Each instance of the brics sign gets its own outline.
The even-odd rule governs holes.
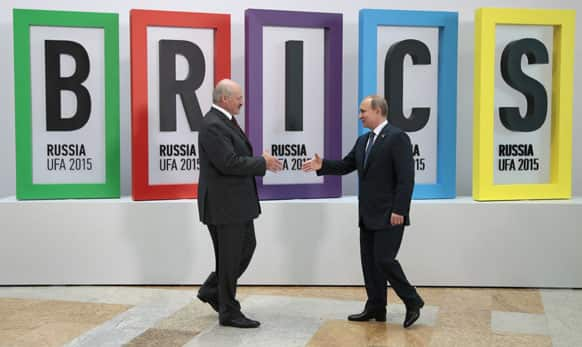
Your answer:
[[[85,198],[114,198],[120,196],[119,179],[119,85],[118,14],[61,12],[28,10],[14,10],[14,43],[17,174],[17,199]]]
[[[452,12],[440,12],[373,10],[360,10],[360,61],[359,100],[370,94],[384,95],[388,103],[388,121],[408,133],[412,141],[415,166],[415,185],[413,197],[416,199],[455,198],[456,159],[457,73],[458,15]],[[365,130],[360,127],[360,134]]]
[[[256,180],[261,199],[336,197],[341,196],[341,178],[336,176],[319,177],[314,174],[305,174],[300,170],[303,162],[316,153],[329,158],[341,157],[342,53],[342,14],[260,10],[249,9],[245,12],[246,35],[245,67],[247,100],[245,111],[247,117],[246,130],[257,156],[264,149],[271,149],[273,155],[283,161],[283,170],[276,174],[268,173]]]
[[[130,14],[131,32],[132,137],[132,192],[134,200],[196,198],[199,167],[198,133],[203,114],[210,108],[213,87],[219,80],[230,77],[230,16],[225,14],[210,14],[138,10],[132,10]]]
[[[562,10],[480,9],[476,16],[475,50],[476,54],[475,75],[473,186],[473,196],[475,200],[504,200],[570,198],[571,192],[573,56],[575,11]]]
[[[25,10],[13,10],[16,114],[17,199],[90,198],[120,197],[119,73],[118,14]],[[473,197],[478,200],[543,199],[571,197],[571,183],[574,10],[480,9],[476,15],[476,30]],[[316,153],[335,159],[341,158],[343,25],[343,14],[248,9],[245,13],[245,129],[257,156],[266,149],[284,162],[283,171],[256,179],[261,199],[275,199],[340,197],[341,179],[333,176],[319,177],[299,171],[302,163]],[[136,200],[196,198],[199,166],[197,137],[201,119],[210,106],[213,85],[231,74],[231,15],[141,10],[130,11],[131,67],[132,196]],[[458,14],[454,12],[403,11],[363,9],[359,16],[359,100],[370,94],[384,95],[389,103],[388,121],[406,131],[412,140],[415,163],[415,199],[455,198],[456,158]]]

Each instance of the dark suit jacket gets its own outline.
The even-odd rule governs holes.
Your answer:
[[[341,160],[332,160],[324,159],[322,168],[317,171],[317,175],[344,175],[357,169],[359,180],[359,225],[374,230],[382,230],[390,227],[390,217],[392,212],[405,216],[405,224],[409,225],[409,214],[411,199],[414,183],[414,166],[411,143],[407,134],[394,126],[387,124],[376,139],[370,152],[366,167],[364,167],[364,155],[369,133],[363,135],[358,138],[352,150]]]
[[[264,176],[266,171],[266,163],[263,157],[253,157],[252,148],[245,134],[219,110],[212,108],[204,117],[199,135],[200,172],[198,190],[198,204],[200,219],[203,223],[216,225],[240,223],[252,220],[261,213],[254,176]]]

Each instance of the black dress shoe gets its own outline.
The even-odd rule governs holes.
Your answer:
[[[244,316],[239,316],[241,317],[234,318],[232,319],[222,320],[218,323],[223,326],[227,326],[239,328],[256,328],[260,326],[260,322],[255,320],[250,319]]]
[[[384,309],[377,310],[373,310],[366,308],[365,307],[364,311],[358,314],[353,314],[348,316],[348,320],[353,321],[368,321],[372,319],[374,319],[379,322],[385,322],[386,320],[386,310]]]
[[[207,303],[215,310],[213,311],[219,312],[219,307],[218,300],[210,296],[207,296],[202,293],[199,291],[197,295],[198,299],[205,303]]]
[[[420,309],[424,306],[424,302],[421,298],[419,302],[413,305],[407,306],[407,309],[405,319],[403,323],[403,327],[406,328],[410,327],[413,324],[419,319],[420,315]]]

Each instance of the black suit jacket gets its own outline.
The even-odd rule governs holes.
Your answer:
[[[414,181],[414,166],[411,143],[408,135],[400,129],[387,124],[376,139],[370,152],[366,167],[364,167],[364,155],[369,133],[363,135],[358,138],[352,150],[341,160],[332,160],[324,159],[322,168],[317,171],[317,175],[344,175],[357,169],[359,180],[359,225],[372,230],[382,230],[390,227],[390,217],[393,212],[404,216],[406,225],[410,224],[409,213]]]
[[[256,218],[261,213],[254,176],[264,176],[266,171],[266,163],[263,157],[253,157],[252,147],[242,130],[217,109],[211,108],[204,118],[199,132],[200,172],[198,190],[198,204],[200,219],[203,223],[216,225],[242,223]]]

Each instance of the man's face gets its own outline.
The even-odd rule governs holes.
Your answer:
[[[380,108],[372,109],[371,105],[371,101],[369,98],[365,98],[360,105],[360,111],[359,118],[362,122],[363,127],[373,130],[385,120],[381,113]]]
[[[240,86],[236,85],[232,87],[232,92],[230,96],[223,97],[224,108],[232,115],[238,115],[243,104],[243,100],[242,91]]]

